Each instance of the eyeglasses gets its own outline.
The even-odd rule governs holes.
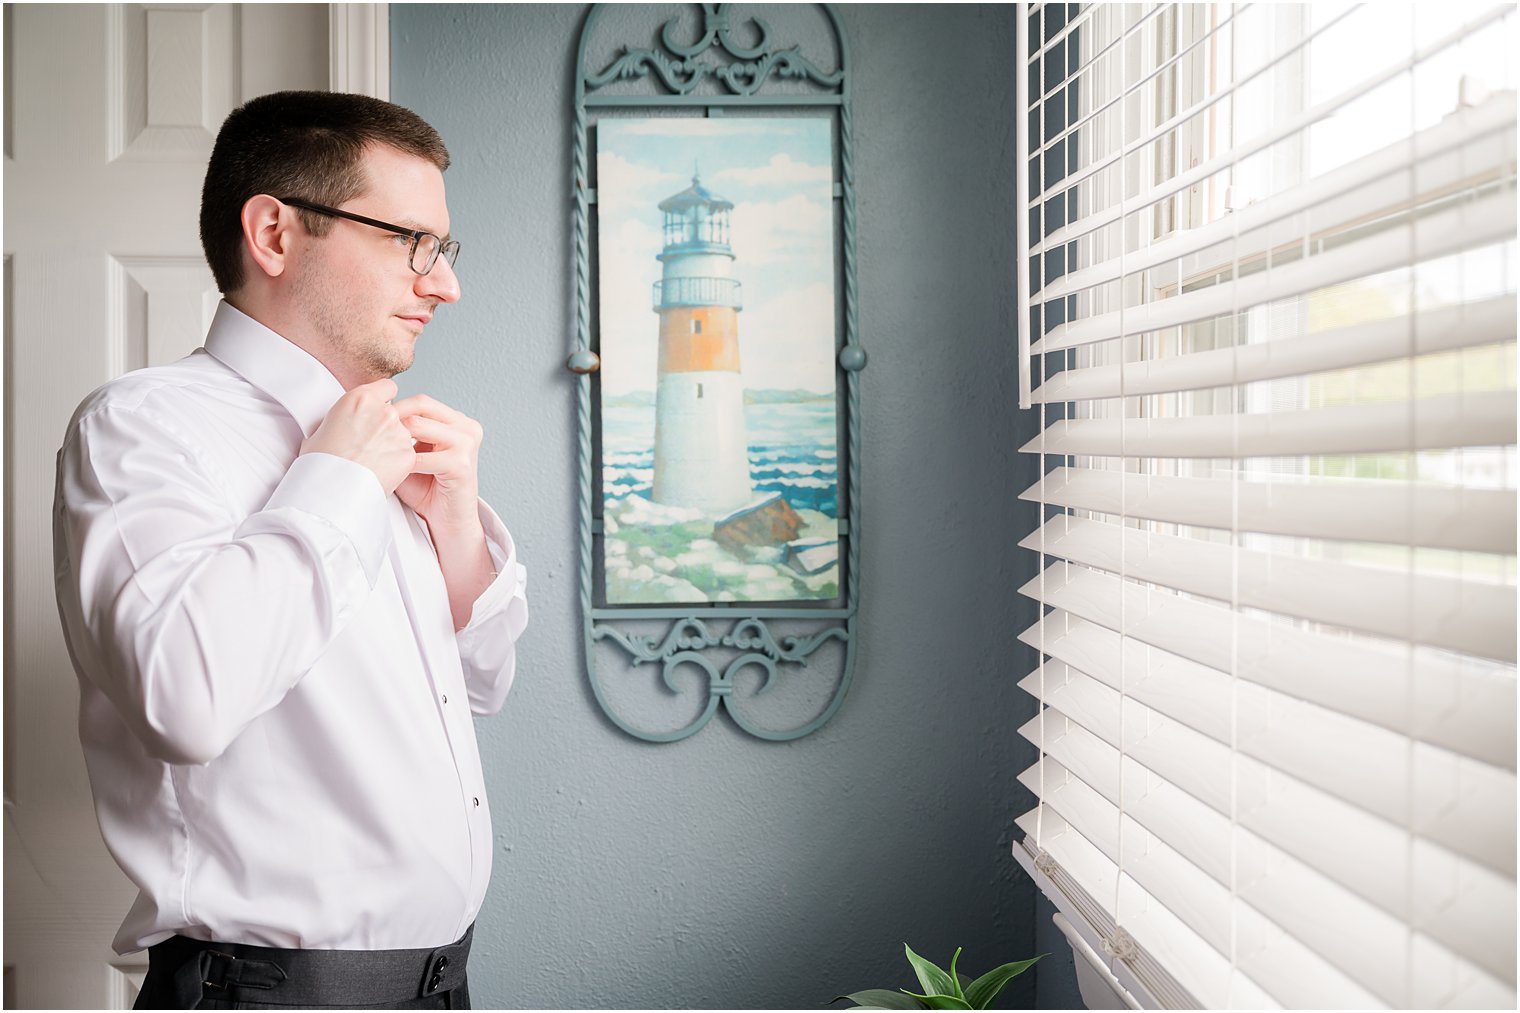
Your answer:
[[[435,265],[440,255],[453,267],[457,259],[460,243],[456,240],[445,240],[433,233],[407,228],[373,219],[331,207],[291,197],[275,198],[283,203],[325,215],[343,218],[408,237],[412,240],[409,253],[409,267],[419,275],[427,275]]]

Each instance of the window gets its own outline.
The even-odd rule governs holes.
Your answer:
[[[1041,504],[1042,525],[1020,543],[1042,555],[1042,573],[1021,591],[1039,603],[1039,621],[1021,636],[1041,654],[1022,684],[1043,706],[1021,731],[1041,752],[1021,781],[1037,796],[1014,854],[1141,1001],[1167,1007],[1511,1007],[1515,1006],[1515,514],[1515,63],[1519,45],[1515,7],[1217,4],[1031,5],[1026,23],[1027,170],[1029,327],[1021,353],[1021,401],[1038,409],[1039,433],[1021,449],[1043,456],[1042,480],[1022,495]]]

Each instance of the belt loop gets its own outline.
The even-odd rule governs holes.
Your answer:
[[[208,950],[201,950],[191,959],[184,962],[173,974],[173,989],[177,1008],[186,1009],[195,1009],[203,998],[205,985],[212,984],[208,981],[211,972],[212,952]],[[221,989],[221,984],[212,986]]]
[[[229,965],[225,979],[228,983],[243,988],[262,989],[266,990],[277,987],[287,980],[287,975],[283,967],[278,963],[268,960],[232,957],[224,954],[219,955],[228,956]]]
[[[201,952],[209,959],[198,962],[198,966],[202,966],[202,985],[221,991],[227,989],[230,973],[234,968],[236,958],[232,955],[215,949],[208,949]]]
[[[177,998],[184,1001],[182,1008],[194,1008],[200,1002],[208,988],[221,993],[232,987],[267,990],[279,986],[288,976],[279,964],[267,960],[241,959],[222,951],[208,948],[200,951],[192,958],[181,965],[174,977],[174,989]]]

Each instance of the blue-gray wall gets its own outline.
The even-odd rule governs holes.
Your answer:
[[[680,745],[647,745],[617,732],[598,712],[583,671],[578,583],[574,387],[563,365],[572,332],[570,141],[573,62],[584,6],[391,5],[393,97],[437,125],[455,156],[446,180],[465,296],[430,328],[403,389],[428,391],[484,422],[483,492],[509,522],[529,571],[533,621],[520,648],[518,681],[501,716],[478,724],[498,836],[493,887],[477,929],[471,984],[479,1007],[819,1007],[840,991],[911,984],[901,943],[944,961],[959,944],[972,973],[1052,947],[1043,926],[1036,940],[1034,892],[1009,855],[1014,817],[1029,801],[1015,779],[1033,752],[1016,733],[1033,704],[1015,685],[1031,659],[1015,638],[1033,611],[1014,591],[1035,565],[1014,543],[1030,519],[1013,498],[1032,478],[1020,456],[1012,328],[1012,5],[1006,6],[845,6],[840,10],[854,56],[861,337],[872,358],[863,375],[864,558],[857,677],[840,713],[816,735],[790,744],[764,744],[719,719]],[[1067,1005],[1069,970],[1039,985],[1045,1004]],[[1005,995],[1007,1006],[1033,1004],[1036,982],[1028,975]]]

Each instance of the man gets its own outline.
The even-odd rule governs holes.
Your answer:
[[[59,607],[81,689],[80,729],[103,838],[140,893],[116,939],[118,953],[149,947],[150,967],[139,1008],[240,1006],[466,1008],[469,935],[490,875],[492,834],[471,716],[499,710],[514,673],[514,644],[527,622],[524,573],[507,530],[477,495],[478,423],[423,394],[395,401],[393,375],[406,369],[435,309],[460,297],[442,175],[449,157],[437,132],[411,111],[364,96],[292,91],[256,98],[227,117],[210,158],[202,200],[201,241],[223,297],[202,349],[171,365],[136,371],[97,390],[77,410],[58,458],[54,545]]]

